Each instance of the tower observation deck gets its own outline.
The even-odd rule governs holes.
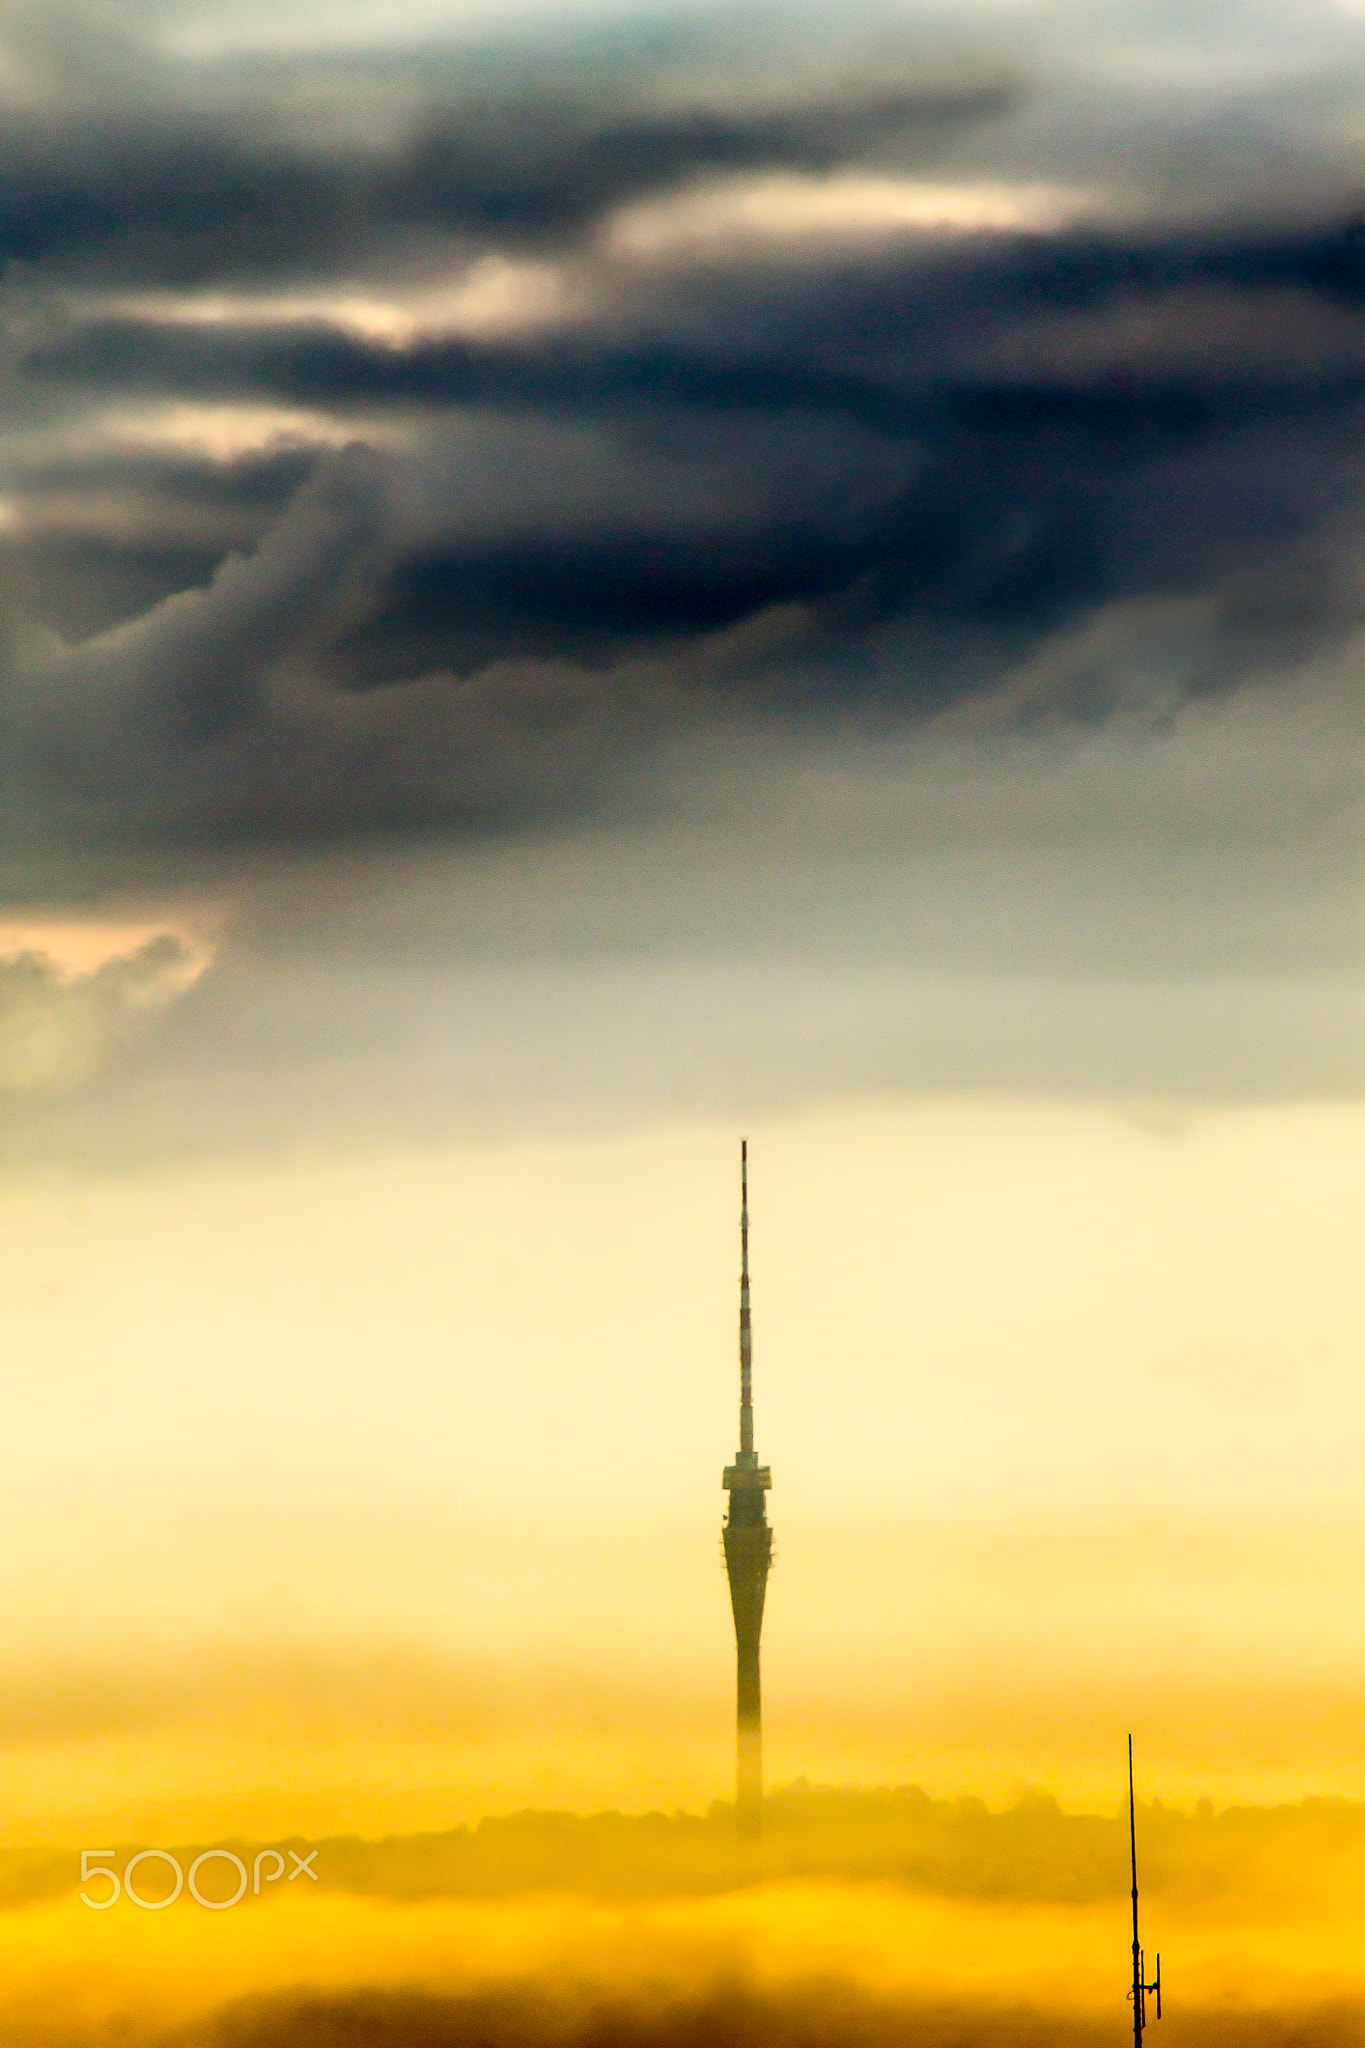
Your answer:
[[[741,1261],[739,1324],[740,1395],[739,1449],[734,1463],[724,1469],[722,1484],[728,1495],[728,1510],[723,1527],[723,1542],[736,1635],[737,1681],[736,1813],[739,1831],[753,1837],[761,1831],[762,1763],[760,1640],[767,1580],[771,1564],[772,1532],[766,1518],[765,1493],[771,1486],[770,1468],[759,1465],[754,1447],[752,1392],[752,1347],[748,1250],[747,1139],[741,1145]]]

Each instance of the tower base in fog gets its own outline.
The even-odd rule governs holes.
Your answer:
[[[747,1840],[759,1839],[762,1829],[763,1774],[761,1721],[755,1717],[747,1720],[741,1717],[737,1727],[736,1773],[736,1823],[739,1834]]]
[[[752,1839],[761,1831],[763,1791],[760,1638],[767,1579],[771,1561],[772,1532],[763,1516],[763,1490],[768,1481],[767,1468],[759,1468],[755,1464],[727,1469],[731,1507],[723,1538],[736,1633],[737,1681],[736,1816],[740,1833]]]

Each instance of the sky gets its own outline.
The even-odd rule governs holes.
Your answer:
[[[1362,1275],[1361,409],[1365,392],[1365,9],[1336,0],[859,0],[836,7],[642,0],[7,0],[0,17],[0,1321],[7,1413],[0,1505],[0,1777],[14,1850],[436,1833],[525,1808],[704,1814],[732,1791],[733,1642],[720,1552],[721,1468],[735,1453],[738,1138],[750,1140],[757,1425],[777,1546],[763,1639],[768,1784],[907,1787],[1008,1812],[1021,1790],[1112,1819],[1133,1727],[1144,1796],[1183,1812],[1364,1799]],[[207,1972],[221,1998],[282,1992],[295,1939],[325,1984],[491,1943],[535,1984],[609,1936],[541,1922],[397,1921],[338,1892],[321,1919]],[[70,1892],[0,1928],[37,1957],[19,2024],[74,2048],[125,2010],[190,2024],[134,1941],[128,1988],[43,2012],[45,1971],[102,1985],[93,1926]],[[809,1911],[773,1881],[702,1928],[638,1922],[642,1953],[750,1958],[761,2040],[806,2038],[788,1999]],[[895,1877],[886,1944],[922,1958],[915,1986],[858,1950],[849,1997],[972,1997],[981,1911]],[[1297,1930],[1276,2009],[1364,1993],[1339,1952]],[[351,2038],[345,2003],[330,2020],[239,2014],[232,2039]],[[458,2003],[365,2022],[455,2042],[486,2020]],[[1253,1952],[1284,1903],[1252,1886],[1223,1916]],[[810,1868],[835,1931],[853,1914],[839,1857]],[[1048,1920],[1035,1990],[1092,1923]],[[676,1965],[704,2034],[712,1965]]]

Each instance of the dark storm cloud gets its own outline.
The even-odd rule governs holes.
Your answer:
[[[344,575],[330,553],[287,635],[235,615],[312,517],[307,491],[272,536],[259,514],[313,459],[282,450],[147,492],[145,456],[125,460],[116,532],[57,535],[44,509],[55,486],[14,468],[9,587],[67,633],[124,620],[122,634],[51,662],[44,704],[75,691],[102,753],[123,704],[139,733],[161,724],[199,741],[268,706],[272,670],[306,649],[314,685],[379,686],[529,663],[606,668],[672,661],[660,701],[688,691],[700,666],[727,702],[926,710],[993,686],[1048,633],[1109,602],[1207,594],[1228,616],[1220,646],[1206,638],[1190,688],[1220,687],[1270,660],[1291,666],[1350,624],[1356,611],[1348,511],[1359,499],[1358,421],[1365,364],[1365,237],[1322,193],[1350,185],[1328,110],[1340,115],[1341,73],[1300,75],[1274,135],[1267,89],[1198,87],[1176,111],[1115,87],[1104,10],[1077,10],[1096,57],[1086,100],[1073,54],[1034,40],[1035,75],[1016,88],[1018,37],[970,57],[919,30],[915,68],[871,15],[802,75],[764,29],[723,82],[714,22],[591,74],[570,61],[553,93],[545,69],[482,53],[473,90],[448,57],[391,79],[386,127],[309,135],[291,94],[257,68],[198,75],[124,36],[107,105],[61,84],[60,33],[20,17],[46,54],[45,88],[12,110],[0,172],[0,247],[18,267],[8,364],[17,410],[75,422],[103,404],[279,405],[335,418],[389,446],[385,503]],[[588,230],[626,200],[688,192],[699,175],[856,168],[1040,177],[1093,160],[1107,121],[1127,176],[1155,180],[1146,220],[942,240],[902,234],[637,267],[582,254]],[[433,236],[451,246],[580,248],[587,295],[569,321],[492,341],[437,334],[381,344],[328,319],[152,318],[59,299],[64,288],[302,282],[341,290],[403,268]],[[1257,158],[1282,172],[1276,204],[1229,219],[1162,219],[1171,163]],[[203,801],[203,756],[184,769],[206,831],[236,810],[240,830],[278,806]],[[299,821],[322,813],[331,770],[292,758]],[[338,829],[415,812],[401,787],[348,809]],[[780,615],[775,656],[713,642]],[[493,423],[477,467],[450,430],[474,418]],[[537,489],[510,490],[506,476],[540,435]],[[132,622],[150,595],[212,581],[212,589]],[[554,437],[565,421],[593,443],[568,466]],[[67,496],[91,491],[91,456],[67,461]],[[1078,104],[1089,109],[1070,154],[1056,126]],[[54,580],[88,564],[87,590],[63,596]],[[1116,690],[1099,678],[1091,712],[1102,716]],[[132,802],[129,832],[165,807]],[[224,559],[259,542],[256,572]],[[125,759],[106,831],[130,788]],[[466,704],[445,745],[467,739]]]
[[[180,590],[208,583],[227,552],[254,549],[311,474],[322,451],[295,444],[217,461],[189,451],[131,449],[88,451],[12,464],[9,482],[25,506],[22,527],[0,532],[0,581],[12,603],[49,622],[66,641],[87,639],[142,613]]]
[[[657,1105],[697,1044],[696,1101],[730,1103],[734,1074],[762,1074],[765,1099],[800,1100],[822,1073],[850,1086],[1056,1085],[1224,1100],[1349,1091],[1358,1084],[1356,868],[1365,252],[1355,141],[1365,32],[1333,9],[1305,9],[1291,38],[1275,10],[1074,5],[1050,16],[1026,7],[958,31],[869,12],[837,23],[726,15],[533,39],[189,63],[119,27],[61,63],[82,16],[16,14],[0,167],[0,406],[0,569],[7,595],[3,885],[12,902],[56,902],[120,888],[242,898],[231,946],[281,1045],[306,1020],[292,1075],[406,1044],[414,1126],[486,1071],[488,1046],[518,1047],[517,1101],[602,1104],[605,1044],[615,1086]],[[338,883],[279,886],[280,860],[401,839],[455,844],[467,865],[403,895],[398,950],[453,958],[449,1011],[478,1019],[469,1075],[457,1083],[413,1040],[402,987],[303,998],[270,978],[318,930],[346,953]],[[633,982],[617,1010],[692,1020],[632,1065],[594,995],[460,983],[488,923],[499,959],[659,959],[684,945],[701,968],[682,991]],[[165,1085],[197,1101],[203,1064],[238,1059],[233,984],[225,966],[172,1014]],[[748,946],[806,963],[772,995],[770,1037],[723,1044],[706,963]],[[1020,221],[951,232],[855,222],[858,191],[951,190],[1016,195]],[[429,295],[527,275],[553,283],[549,309],[460,329]],[[854,957],[896,962],[847,1031],[834,986]],[[167,1121],[133,1091],[109,1110],[114,1154]],[[837,194],[854,209],[846,225],[783,230],[780,207]],[[516,1018],[560,1005],[565,1057],[548,1063]],[[527,864],[488,886],[476,850],[521,837]],[[624,835],[580,873],[564,848],[591,830]],[[758,225],[720,203],[754,172],[787,181],[749,190]],[[1250,976],[1236,1049],[1223,1028]]]
[[[1365,313],[1365,223],[1330,218],[1272,234],[1075,230],[967,236],[958,249],[884,235],[869,258],[845,247],[783,260],[751,251],[735,266],[712,259],[700,273],[654,274],[569,330],[491,343],[443,335],[396,347],[317,322],[241,325],[91,318],[27,348],[21,367],[41,385],[215,398],[268,397],[308,404],[379,409],[396,406],[621,407],[634,403],[731,411],[809,409],[903,430],[907,407],[936,392],[966,420],[1003,430],[1071,421],[1115,434],[1168,433],[1317,404],[1358,388],[1365,360],[1358,315]],[[1012,343],[1025,356],[1029,320],[1067,318],[1075,332],[1071,362],[1056,351],[1010,378],[983,374],[989,343]],[[1127,333],[1100,324],[1117,310],[1130,316]]]
[[[183,591],[140,620],[70,652],[62,658],[60,699],[39,708],[38,725],[58,755],[67,747],[73,760],[88,759],[93,749],[115,746],[122,735],[155,748],[202,741],[241,724],[256,705],[272,660],[302,634],[319,608],[337,603],[337,590],[376,528],[380,514],[370,464],[360,459],[334,462],[296,497],[286,517],[273,529],[268,547],[228,559],[207,591]]]
[[[179,322],[97,320],[29,353],[27,372],[44,383],[189,400],[278,402],[370,423],[421,417],[421,445],[375,464],[390,480],[382,533],[369,551],[365,606],[324,622],[316,660],[337,685],[389,685],[430,672],[463,677],[501,662],[616,664],[671,658],[679,684],[699,665],[733,702],[931,709],[993,685],[1049,633],[1106,603],[1210,595],[1225,619],[1186,662],[1189,689],[1225,687],[1268,663],[1291,668],[1356,619],[1355,518],[1362,478],[1359,432],[1365,364],[1359,241],[1353,231],[1317,229],[1290,238],[1167,243],[1093,233],[1019,242],[994,236],[951,258],[915,254],[674,280],[571,331],[494,342],[444,338],[387,346],[317,324],[194,328]],[[710,644],[768,614],[787,618],[773,658],[759,649]],[[230,592],[246,585],[234,568],[214,598],[215,635],[233,635]],[[257,479],[278,490],[290,457],[261,461]],[[1096,677],[1094,716],[1114,701],[1114,681]],[[496,422],[471,458],[467,421]],[[303,513],[261,544],[261,569]],[[105,658],[93,643],[78,660],[92,674]],[[149,615],[139,645],[163,637]]]
[[[358,260],[385,260],[406,236],[498,245],[559,245],[623,200],[675,187],[700,174],[784,168],[814,172],[901,155],[925,155],[946,129],[1001,113],[1011,97],[1003,85],[991,82],[952,90],[905,86],[795,105],[616,111],[603,103],[521,93],[437,107],[414,117],[411,132],[389,151],[305,149],[283,135],[267,140],[170,108],[68,122],[9,117],[0,147],[0,261],[34,267],[49,281],[181,286],[323,278]]]
[[[147,503],[168,508],[209,508],[261,521],[281,513],[313,471],[317,452],[300,446],[279,446],[218,461],[189,451],[132,449],[79,454],[66,460],[16,461],[11,470],[12,485],[23,492],[28,505],[39,511],[50,501],[107,501],[120,491]]]

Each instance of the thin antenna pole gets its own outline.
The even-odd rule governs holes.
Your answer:
[[[752,1454],[754,1449],[752,1394],[752,1343],[748,1246],[747,1161],[747,1138],[741,1141],[741,1235],[742,1267],[740,1284],[739,1331],[739,1349],[741,1376],[740,1409],[740,1452]]]
[[[1138,1922],[1138,1901],[1132,1737],[1129,1733],[1128,1742],[1132,1930],[1132,1987],[1129,1995],[1133,2004],[1134,2048],[1142,2048],[1142,2034],[1146,2024],[1145,1996],[1150,1991],[1156,1995],[1156,2018],[1161,2019],[1161,1989],[1160,1954],[1156,1959],[1156,1975],[1150,1983],[1145,1981],[1145,1959],[1140,1946]]]
[[[1142,2048],[1143,2014],[1143,1974],[1138,1926],[1138,1895],[1135,1832],[1135,1804],[1133,1770],[1132,1737],[1130,1732],[1128,1736],[1128,1771],[1129,1777],[1132,1937],[1134,2048]]]

